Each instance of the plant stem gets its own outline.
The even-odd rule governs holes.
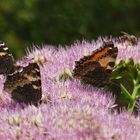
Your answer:
[[[133,80],[134,86],[134,88],[132,94],[132,99],[129,104],[128,107],[128,112],[131,114],[134,109],[136,102],[139,96],[137,95],[139,94],[138,91],[140,87],[140,86],[137,80]]]

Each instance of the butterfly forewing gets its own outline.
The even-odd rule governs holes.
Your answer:
[[[14,60],[12,55],[9,51],[9,50],[5,44],[4,42],[0,42],[0,74],[2,74],[6,75],[12,73],[13,73],[15,65],[14,67]]]
[[[113,67],[114,67],[118,51],[117,47],[114,47],[114,44],[111,42],[104,42],[103,46],[100,48],[94,51],[93,52],[91,55],[81,58],[80,60],[76,62],[76,65],[73,71],[73,75],[74,77],[79,79],[83,82],[89,84],[91,84],[95,86],[103,86],[107,83],[112,72]]]

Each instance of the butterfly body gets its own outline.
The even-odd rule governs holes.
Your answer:
[[[115,45],[111,42],[105,42],[102,47],[92,52],[89,56],[85,56],[78,61],[76,61],[76,65],[73,71],[73,76],[76,78],[81,80],[82,82],[94,85],[95,86],[102,86],[106,84],[109,80],[109,78],[112,72],[112,70],[115,64],[116,56],[117,58],[118,48],[113,46]]]

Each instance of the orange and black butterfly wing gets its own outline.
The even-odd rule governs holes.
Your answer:
[[[81,58],[80,61],[76,62],[76,65],[74,71],[74,77],[79,79],[83,82],[88,84],[92,84],[94,86],[102,86],[106,85],[109,80],[109,78],[112,72],[112,70],[115,64],[115,62],[117,55],[118,51],[117,47],[114,47],[114,44],[111,42],[106,42],[108,43],[104,43],[102,48],[98,49],[94,52],[97,52],[92,54],[92,55]]]

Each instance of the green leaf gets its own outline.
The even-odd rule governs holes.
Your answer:
[[[125,98],[129,100],[129,101],[133,101],[133,99],[131,95],[127,90],[121,83],[120,85],[122,92],[125,96]]]

